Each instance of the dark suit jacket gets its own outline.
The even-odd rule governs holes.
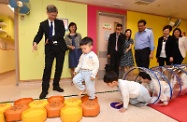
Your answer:
[[[67,49],[66,42],[65,44],[64,37],[65,31],[64,24],[62,20],[55,19],[54,21],[55,27],[54,26],[55,31],[55,35],[50,39],[49,38],[49,24],[48,20],[46,20],[40,23],[40,25],[37,33],[34,39],[34,43],[35,42],[38,44],[41,40],[43,36],[44,33],[45,35],[45,43],[48,38],[49,40],[48,39],[48,44],[45,45],[45,53],[49,51],[52,45],[52,41],[57,41],[58,43],[58,45],[62,51],[66,51]]]
[[[116,41],[116,33],[112,33],[109,38],[108,43],[108,50],[107,55],[109,55],[113,56],[114,53],[115,55],[114,51],[115,53]],[[125,39],[125,36],[122,34],[120,34],[118,38],[118,44],[117,42],[118,46],[117,44],[119,54],[122,56],[123,55],[123,51]]]
[[[165,50],[166,52],[166,58],[174,57],[173,56],[173,52],[172,54],[173,50],[173,41],[174,43],[173,38],[172,36],[169,36],[166,42]],[[163,36],[158,39],[158,43],[156,57],[159,58],[160,56],[160,55],[162,48],[163,37],[164,38]]]

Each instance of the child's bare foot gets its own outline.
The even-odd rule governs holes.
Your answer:
[[[166,101],[161,104],[163,106],[167,106],[168,104],[168,102]]]
[[[78,95],[80,98],[82,94],[85,93],[85,90],[82,90]]]
[[[71,85],[72,87],[74,84],[72,80]]]

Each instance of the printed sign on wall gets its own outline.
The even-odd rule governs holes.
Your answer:
[[[110,30],[112,29],[112,27],[110,23],[104,23],[103,25],[103,29]]]

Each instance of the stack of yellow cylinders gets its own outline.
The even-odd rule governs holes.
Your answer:
[[[66,106],[61,109],[61,115],[60,117],[63,122],[79,122],[82,118],[82,108],[80,107],[81,103],[82,103],[80,99],[76,98],[70,98],[66,100],[65,101],[64,103],[65,105]]]
[[[0,122],[4,122],[4,116],[3,112],[0,112]]]
[[[4,115],[5,110],[9,109],[12,105],[9,103],[3,103],[1,104],[0,105],[0,113],[1,111]]]
[[[70,99],[66,99],[64,103],[66,106],[80,106],[82,102],[79,98],[68,98]]]
[[[42,108],[30,108],[28,109],[22,113],[22,121],[25,122],[44,122],[47,118],[47,114],[46,109]]]
[[[34,108],[44,108],[48,103],[48,101],[46,100],[36,100],[32,101],[30,104],[29,102],[29,107]]]

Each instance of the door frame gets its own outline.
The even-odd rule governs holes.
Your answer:
[[[18,25],[19,19],[19,15],[14,12],[14,41],[15,45],[14,43],[15,47],[15,72],[16,84],[18,87],[20,79],[19,76],[19,25],[18,27],[19,23]],[[15,11],[17,11],[16,9]]]
[[[97,25],[100,25],[99,24],[99,16],[103,16],[114,17],[121,18],[122,19],[122,23],[121,24],[123,25],[122,29],[122,33],[124,33],[126,28],[126,14],[120,14],[114,13],[104,12],[98,11],[97,14]],[[97,45],[96,43],[97,46],[96,51],[98,55],[99,58],[99,42],[98,44],[99,38],[99,27],[97,26]]]

